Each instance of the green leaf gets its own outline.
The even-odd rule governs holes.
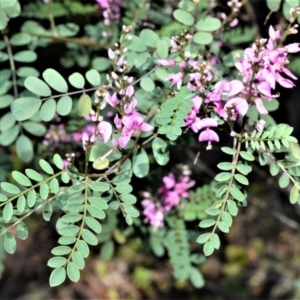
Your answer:
[[[199,225],[201,228],[207,228],[212,226],[215,225],[216,221],[217,220],[211,219],[208,219],[201,221]]]
[[[289,176],[285,173],[283,173],[280,178],[279,181],[279,185],[281,188],[285,188],[289,185],[290,181],[290,180]]]
[[[219,215],[221,211],[218,209],[214,207],[210,207],[206,209],[205,212],[210,215],[215,216],[215,215]]]
[[[233,197],[235,199],[242,202],[245,200],[245,196],[244,195],[239,189],[234,186],[232,186],[230,190],[230,193]]]
[[[219,19],[212,17],[208,16],[203,19],[201,19],[197,22],[196,27],[197,30],[204,31],[213,31],[217,30],[221,27],[221,23]]]
[[[5,29],[7,25],[7,21],[8,19],[6,14],[4,10],[0,7],[0,30],[1,30]]]
[[[42,96],[47,97],[51,95],[51,90],[47,84],[43,81],[35,77],[31,76],[30,76],[26,78],[24,82],[24,86],[30,91],[35,94],[39,96]]]
[[[13,177],[15,181],[24,186],[31,186],[32,184],[30,180],[23,174],[18,171],[13,171],[12,173],[12,177]]]
[[[267,5],[270,10],[274,12],[277,12],[279,10],[281,2],[281,0],[267,0]]]
[[[58,247],[54,247],[51,252],[54,255],[64,255],[68,254],[72,251],[71,247],[67,246],[56,246]]]
[[[79,252],[75,251],[74,250],[72,257],[72,259],[75,264],[78,268],[79,269],[83,269],[85,265],[84,260],[82,256]]]
[[[139,151],[138,149],[134,154],[132,162],[133,164],[133,172],[137,178],[142,178],[148,175],[149,171],[149,161],[148,156],[146,152],[142,147]]]
[[[221,148],[222,152],[223,152],[230,155],[234,155],[236,152],[237,151],[232,148],[228,147],[223,147]]]
[[[150,77],[143,77],[141,81],[140,80],[140,85],[142,89],[143,89],[147,92],[151,92],[155,89],[155,85],[153,81]]]
[[[194,267],[191,267],[189,273],[190,271],[189,277],[194,287],[199,288],[203,287],[205,284],[205,282],[202,275],[198,269]]]
[[[17,124],[16,123],[13,127],[8,130],[1,133],[0,134],[0,144],[3,146],[7,146],[13,143],[16,139],[17,138],[20,131],[20,126]]]
[[[104,261],[108,261],[112,259],[114,253],[114,249],[115,249],[113,241],[109,240],[111,241],[109,241],[105,243],[101,246],[101,250],[100,255],[102,260]]]
[[[65,257],[54,257],[50,259],[49,259],[47,264],[49,267],[56,268],[64,266],[66,264],[67,260]]]
[[[104,192],[109,190],[110,189],[110,185],[108,183],[104,182],[93,182],[89,184],[90,189],[94,190],[95,191]]]
[[[168,57],[169,47],[168,43],[164,40],[159,40],[157,43],[156,47],[157,49],[157,54],[159,58],[164,59]]]
[[[272,162],[270,166],[270,173],[272,176],[276,176],[279,172],[279,167],[277,163],[276,162]]]
[[[200,45],[207,45],[213,42],[213,37],[211,33],[207,32],[198,32],[194,34],[193,39],[194,42]]]
[[[207,256],[211,255],[214,251],[214,247],[212,242],[211,241],[207,241],[204,245],[203,250],[204,253],[206,257]]]
[[[17,72],[16,72],[19,77],[26,77],[31,76],[38,77],[39,75],[39,71],[32,67],[27,67],[23,66],[25,67],[21,67],[17,69]]]
[[[60,234],[64,236],[73,236],[77,234],[79,232],[80,228],[79,226],[75,225],[67,225],[62,227],[58,230],[59,234]]]
[[[79,99],[78,104],[78,113],[79,115],[84,117],[88,116],[92,108],[92,101],[89,95],[83,93]]]
[[[80,278],[80,274],[79,270],[76,265],[72,262],[69,262],[67,266],[67,275],[70,280],[74,282],[78,282]]]
[[[54,117],[56,113],[56,102],[54,99],[50,99],[46,101],[45,101],[42,106],[40,112],[40,116],[42,120],[47,122],[51,121]]]
[[[50,188],[51,193],[52,193],[56,194],[59,190],[59,183],[57,179],[55,178],[53,178],[50,182],[49,186]]]
[[[88,207],[88,211],[92,217],[100,219],[104,219],[105,218],[105,214],[103,210],[98,207],[93,205],[89,205]]]
[[[18,198],[17,205],[17,209],[20,213],[24,212],[26,205],[26,197],[25,199],[24,195],[22,195]]]
[[[0,96],[0,109],[8,107],[12,102],[14,99],[15,98],[11,95],[7,94],[7,95]]]
[[[68,91],[68,87],[67,83],[63,77],[55,70],[50,68],[49,68],[45,70],[42,75],[47,84],[52,88],[57,91],[62,93],[66,93]]]
[[[82,240],[79,240],[76,247],[77,247],[78,252],[81,254],[83,258],[87,258],[88,257],[90,252],[89,249],[89,248],[86,242]]]
[[[129,49],[136,52],[143,52],[147,50],[147,47],[144,41],[140,37],[133,35],[129,36],[131,37],[130,40],[127,40],[127,44],[126,42],[128,49]]]
[[[85,222],[87,226],[98,234],[100,234],[102,230],[102,227],[100,223],[95,219],[91,217],[86,217],[85,220]]]
[[[51,287],[57,286],[61,284],[65,281],[66,277],[66,271],[63,267],[59,267],[59,268],[53,270],[51,273],[49,281]]]
[[[59,154],[54,154],[53,159],[53,161],[57,168],[61,170],[63,169],[63,161]]]
[[[244,185],[249,185],[249,183],[248,179],[244,176],[240,174],[235,174],[234,177],[237,181]]]
[[[218,227],[222,232],[227,233],[229,232],[229,228],[227,224],[225,222],[221,221],[218,222]]]
[[[170,157],[169,155],[169,151],[167,151],[167,148],[168,144],[162,139],[158,137],[157,137],[153,140],[152,144],[152,148],[154,157],[157,163],[162,166],[166,165],[168,162]]]
[[[159,41],[159,37],[155,31],[148,29],[143,29],[140,33],[140,35],[139,35],[142,40],[146,42],[144,43],[149,47],[155,48],[158,41]]]
[[[28,137],[24,135],[21,135],[17,138],[16,143],[16,152],[18,156],[21,160],[25,162],[29,162],[33,159],[34,155],[34,151],[33,147],[32,140],[28,138]]]
[[[48,203],[44,206],[43,213],[43,219],[46,221],[50,221],[53,211],[53,208],[50,202]]]
[[[83,76],[80,73],[76,72],[72,74],[71,74],[68,79],[71,85],[76,88],[79,89],[83,89],[85,84],[85,80]]]
[[[290,193],[289,199],[292,204],[294,204],[298,202],[299,194],[299,192],[298,183],[294,185]]]
[[[26,121],[22,123],[24,129],[28,132],[33,135],[38,136],[40,137],[45,135],[46,131],[47,131],[45,125],[36,122],[30,121]]]
[[[180,9],[176,9],[173,13],[174,18],[179,22],[183,24],[188,26],[192,26],[194,23],[194,18],[192,14],[184,10]]]
[[[33,62],[37,59],[37,55],[34,51],[30,50],[24,50],[17,53],[13,56],[14,61],[18,62],[29,63]]]
[[[231,178],[232,174],[228,172],[222,172],[218,174],[217,174],[215,178],[215,180],[219,182],[223,182],[227,181]]]
[[[131,193],[133,189],[131,185],[127,184],[120,184],[116,186],[115,189],[118,193],[123,194],[121,193],[127,194]]]
[[[240,154],[242,158],[248,161],[254,161],[255,159],[255,157],[250,153],[245,151],[241,151]]]
[[[13,206],[11,202],[8,202],[4,207],[2,212],[4,221],[9,222],[11,219],[13,215]]]
[[[82,237],[85,241],[86,243],[94,246],[98,244],[98,240],[96,236],[89,230],[87,229],[83,229],[82,233]]]
[[[100,158],[94,161],[93,164],[93,168],[97,170],[103,170],[109,167],[109,159],[100,157]]]
[[[23,32],[19,32],[21,33],[14,34],[10,39],[10,44],[14,46],[18,46],[27,45],[31,42],[32,39],[30,34]],[[0,4],[1,6],[1,2]]]
[[[49,188],[48,184],[44,183],[43,182],[40,186],[39,191],[39,193],[42,199],[45,200],[48,198],[49,192]]]
[[[11,232],[6,232],[4,236],[4,247],[7,253],[12,254],[16,251],[17,246],[16,241],[14,237]]]
[[[29,208],[33,207],[35,205],[36,199],[36,195],[37,197],[35,190],[33,189],[34,190],[30,190],[27,197],[27,204]]]
[[[31,117],[38,111],[42,103],[40,99],[32,97],[24,97],[14,100],[11,104],[11,111],[15,117],[17,121],[23,121],[30,118]]]
[[[63,96],[58,100],[56,110],[59,115],[64,116],[68,115],[71,112],[73,103],[72,98],[68,96]]]
[[[231,200],[230,199],[227,203],[227,208],[229,212],[232,216],[236,216],[238,212],[238,210],[237,206],[235,202]]]
[[[17,194],[21,192],[19,188],[16,186],[10,183],[4,182],[3,181],[0,185],[3,190],[11,194]]]
[[[90,196],[89,198],[88,196],[88,201],[93,205],[101,209],[107,209],[108,207],[108,205],[106,201],[98,197]],[[120,198],[122,197],[120,196],[128,196],[127,194],[123,194],[119,196],[121,197]]]
[[[36,171],[32,169],[27,169],[26,168],[25,173],[27,176],[28,177],[34,180],[39,182],[43,180],[43,176]]]
[[[93,86],[100,86],[101,82],[101,78],[99,72],[97,70],[93,69],[92,69],[88,71],[87,71],[85,75],[86,78],[89,83]]]
[[[219,236],[215,233],[213,233],[211,237],[211,241],[215,249],[219,249],[220,247],[220,241]]]
[[[39,164],[42,170],[46,173],[51,175],[54,174],[53,168],[51,166],[48,162],[43,159],[40,159],[39,162]]]
[[[205,234],[201,234],[197,239],[196,242],[202,244],[206,243],[209,239],[210,241],[211,233],[203,233]]]
[[[223,211],[222,218],[223,221],[230,227],[231,227],[233,220],[232,222],[232,218],[231,216],[227,211]]]
[[[135,196],[130,194],[120,194],[120,198],[124,203],[129,204],[135,204],[137,200]]]
[[[97,57],[99,58],[94,58],[92,62],[92,67],[96,70],[100,72],[104,71],[108,69],[110,65],[110,61],[106,58],[102,57]]]
[[[230,162],[223,162],[221,163],[220,163],[216,166],[220,169],[226,171],[232,170],[233,168],[233,164]]]

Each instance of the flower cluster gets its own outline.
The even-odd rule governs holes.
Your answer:
[[[189,194],[188,190],[195,185],[195,181],[191,180],[190,177],[191,173],[187,166],[182,166],[182,174],[178,178],[172,173],[162,178],[163,184],[158,190],[155,198],[156,200],[155,202],[153,198],[150,193],[146,192],[142,193],[145,199],[141,202],[144,208],[143,213],[150,225],[156,228],[164,226],[164,214],[170,211],[174,207],[179,206],[181,198],[188,198]]]
[[[107,26],[109,26],[112,21],[115,22],[117,22],[120,18],[120,10],[122,2],[122,0],[96,0],[98,4],[99,4],[103,11],[104,24]]]
[[[211,148],[211,142],[218,142],[219,138],[216,132],[210,128],[218,126],[217,118],[222,119],[229,124],[231,129],[233,123],[240,117],[244,117],[251,105],[255,105],[259,113],[263,115],[268,113],[263,104],[263,99],[270,100],[278,96],[271,91],[275,89],[276,82],[287,89],[295,86],[291,79],[297,79],[292,72],[285,67],[288,63],[287,54],[300,51],[299,43],[295,43],[284,46],[281,45],[284,39],[278,30],[276,30],[271,26],[269,30],[269,40],[261,39],[256,41],[251,47],[247,48],[244,52],[243,58],[239,58],[235,65],[243,79],[230,81],[223,79],[214,84],[213,89],[210,88],[213,78],[209,65],[205,62],[189,58],[190,54],[185,52],[181,57],[182,61],[178,63],[175,59],[163,60],[158,60],[159,64],[163,66],[173,66],[178,65],[182,71],[167,76],[166,80],[171,82],[171,86],[176,85],[179,90],[184,80],[187,80],[187,87],[195,94],[191,99],[194,104],[186,119],[185,126],[192,129],[197,134],[200,130],[199,142],[208,142],[208,148]],[[175,52],[179,50],[178,37],[173,37],[171,41],[172,48],[171,52]],[[297,33],[297,24],[287,30],[286,35]],[[265,123],[261,122],[256,124],[259,130],[263,130]],[[231,1],[230,5],[238,7],[237,1]]]
[[[120,113],[115,115],[114,120],[114,124],[117,130],[120,134],[118,138],[112,140],[113,144],[122,148],[126,147],[131,137],[139,132],[147,132],[152,130],[153,126],[145,122],[141,114],[137,110],[137,100],[134,96],[135,89],[132,84],[133,80],[133,77],[129,77],[125,74],[128,68],[128,66],[124,58],[124,53],[126,53],[126,47],[121,54],[119,50],[113,51],[109,48],[109,57],[123,74],[119,76],[116,72],[112,72],[109,79],[113,88],[113,84],[117,88],[118,92],[112,93],[106,92],[105,97],[105,103],[116,109]]]

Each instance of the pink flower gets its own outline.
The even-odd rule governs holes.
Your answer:
[[[199,142],[208,142],[208,146],[207,149],[210,149],[211,147],[211,142],[219,142],[219,138],[216,132],[208,128],[205,129],[207,130],[202,131],[199,136]]]
[[[257,122],[256,120],[255,127],[255,128],[258,132],[263,131],[266,124],[266,121],[262,120],[258,120]]]
[[[175,85],[177,85],[177,87],[179,90],[182,84],[183,77],[183,73],[182,72],[178,72],[180,73],[172,74],[168,75],[166,78],[166,80],[170,80],[172,81],[171,86],[171,87]]]
[[[168,67],[168,66],[172,66],[176,65],[176,64],[175,60],[159,59],[158,58],[158,62],[160,65]]]
[[[122,119],[122,122],[127,129],[129,130],[146,132],[152,130],[154,127],[149,124],[145,123],[142,117],[139,113],[135,112],[134,112],[129,115],[125,115]]]
[[[152,226],[155,228],[159,228],[164,226],[164,216],[163,211],[159,204],[156,204],[151,201],[151,200],[146,199],[140,202],[144,206],[144,209],[143,214],[145,215],[146,219],[150,224]]]
[[[216,119],[212,118],[207,118],[199,119],[201,118],[196,118],[196,120],[192,125],[191,127],[194,132],[197,133],[198,131],[208,127],[217,127],[218,125],[218,123]]]
[[[120,100],[118,98],[116,93],[115,93],[112,95],[111,96],[109,92],[107,92],[105,96],[105,98],[106,102],[110,104],[112,107],[116,107],[120,102]]]
[[[112,134],[112,126],[109,122],[103,121],[99,123],[98,127],[98,131],[101,136],[104,143],[107,143],[110,138]]]
[[[229,116],[231,120],[235,120],[238,115],[245,116],[246,112],[247,113],[249,106],[246,100],[240,97],[235,97],[226,102],[224,109],[227,115],[225,116],[225,120],[227,120]]]

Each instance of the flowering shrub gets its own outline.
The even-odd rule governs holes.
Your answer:
[[[268,112],[278,109],[278,86],[288,89],[293,88],[297,78],[288,67],[290,55],[300,51],[299,43],[285,42],[298,32],[299,1],[283,1],[283,13],[286,20],[281,25],[270,24],[267,38],[255,39],[250,28],[242,24],[239,17],[244,2],[237,0],[229,1],[225,12],[212,1],[181,0],[176,8],[166,2],[160,12],[151,1],[100,0],[87,4],[83,1],[62,2],[53,0],[35,1],[27,4],[14,0],[0,0],[0,28],[2,32],[0,59],[2,65],[0,95],[0,142],[4,156],[15,155],[22,164],[11,170],[11,178],[1,173],[0,208],[1,233],[6,252],[13,254],[16,250],[16,238],[26,239],[28,235],[26,220],[32,213],[41,211],[45,221],[49,221],[54,212],[61,211],[55,225],[60,238],[47,265],[53,269],[50,278],[50,286],[58,286],[68,278],[77,283],[91,247],[102,244],[105,257],[113,256],[114,231],[131,225],[133,231],[142,232],[154,254],[159,257],[167,253],[172,265],[174,277],[181,281],[189,279],[195,287],[203,287],[204,281],[198,267],[203,262],[202,251],[207,257],[221,247],[220,232],[228,233],[240,206],[247,206],[248,175],[254,163],[264,166],[269,164],[271,176],[279,176],[279,185],[282,189],[291,186],[290,203],[299,204],[300,177],[299,158],[292,150],[298,145],[297,139],[292,136],[293,128],[286,124],[277,124]],[[227,158],[216,166],[220,170],[209,185],[203,185],[192,170],[199,158],[201,144],[204,151],[220,151]],[[46,69],[39,69],[34,64],[42,50],[52,46],[50,42],[65,43],[65,52],[55,54],[63,69],[58,70],[47,63]],[[99,22],[81,27],[75,23],[57,24],[56,17],[72,14],[96,16]],[[27,18],[17,33],[10,29],[11,22],[20,15]],[[186,157],[186,151],[195,144],[198,152],[192,160]],[[280,1],[267,1],[270,11],[280,11]],[[51,28],[44,28],[46,23],[29,20],[32,15],[41,19],[49,19]],[[198,239],[189,234],[191,224],[196,224]],[[81,70],[66,75],[71,67]],[[237,44],[246,48],[232,50]],[[110,233],[102,239],[103,230]],[[189,247],[195,241],[197,246]]]

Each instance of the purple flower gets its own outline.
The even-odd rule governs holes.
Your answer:
[[[211,142],[219,142],[219,138],[216,132],[208,128],[205,129],[207,130],[202,131],[199,136],[199,142],[208,142],[208,146],[207,149],[210,149],[211,147]]]

